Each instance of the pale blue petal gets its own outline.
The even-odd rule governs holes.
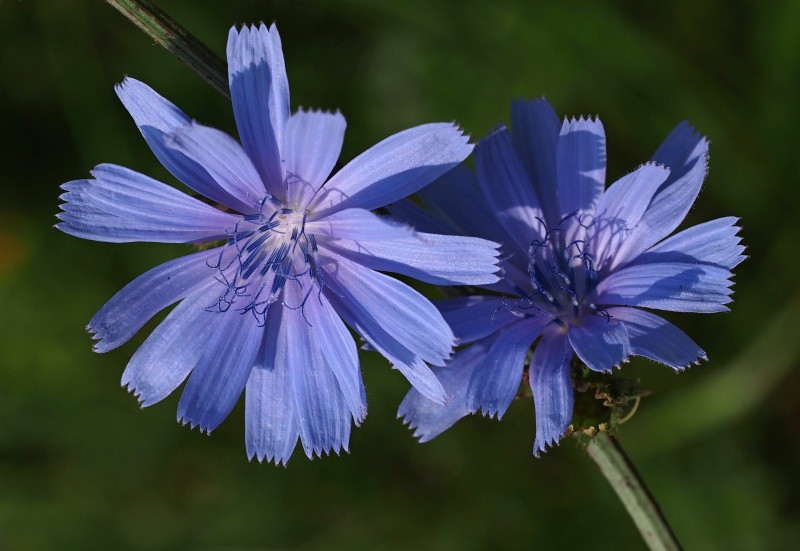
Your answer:
[[[219,255],[219,251],[212,249],[177,258],[154,268],[138,277],[122,289],[97,312],[88,324],[87,330],[93,333],[93,338],[99,341],[94,346],[95,352],[107,352],[125,343],[149,320],[157,313],[168,306],[182,299],[200,287],[216,283],[213,278],[216,273],[210,267]]]
[[[398,412],[398,418],[402,418],[414,432],[414,436],[420,439],[420,442],[427,442],[439,435],[469,413],[466,403],[467,389],[473,372],[476,366],[484,362],[493,339],[484,339],[456,353],[448,365],[435,367],[432,369],[450,397],[446,404],[439,404],[430,400],[412,388],[401,403]]]
[[[384,206],[405,197],[427,185],[465,159],[473,149],[458,127],[449,123],[434,123],[419,126],[398,133],[382,141],[354,159],[332,177],[321,189],[308,206],[318,214],[325,215],[329,212],[357,207],[369,210]]]
[[[183,112],[144,83],[127,77],[115,89],[116,93],[132,117],[146,141],[163,166],[179,180],[198,193],[218,203],[225,205],[235,204],[236,200],[218,185],[201,165],[183,154],[167,147],[165,142],[166,136],[191,123],[190,119]]]
[[[382,355],[391,363],[392,367],[400,371],[421,394],[434,401],[441,404],[445,403],[447,394],[439,381],[422,359],[397,340],[394,336],[387,331],[388,327],[381,326],[381,321],[375,319],[375,310],[382,305],[363,304],[358,302],[351,296],[334,288],[334,292],[327,295],[339,315],[376,351]],[[440,363],[445,364],[443,359]]]
[[[444,361],[450,357],[455,340],[453,333],[438,311],[429,300],[407,285],[393,278],[339,257],[337,263],[336,272],[328,272],[327,284],[332,287],[341,300],[347,302],[363,324],[378,326],[414,355],[426,362],[436,365],[443,365]]]
[[[707,171],[708,153],[708,142],[691,127],[687,122],[678,125],[665,140],[650,160],[664,165],[670,169],[670,176],[658,189],[646,211],[628,238],[616,253],[608,268],[613,269],[630,261],[659,241],[673,232],[683,220],[694,202],[700,190]]]
[[[468,387],[466,402],[467,408],[471,413],[481,409],[484,415],[501,419],[517,394],[522,378],[522,374],[527,354],[532,344],[551,320],[550,318],[541,317],[524,319],[508,326],[498,335],[484,361],[475,368]]]
[[[305,303],[304,312],[307,318],[312,325],[312,330],[319,344],[320,350],[331,370],[334,374],[357,426],[363,422],[367,412],[366,396],[359,365],[358,352],[354,339],[341,319],[324,295],[313,293]]]
[[[294,391],[289,371],[292,335],[288,333],[287,324],[283,323],[283,316],[288,310],[276,303],[268,313],[268,317],[262,344],[254,366],[247,381],[245,393],[245,411],[246,423],[245,438],[248,458],[285,465],[291,456],[299,438],[298,414],[294,398]]]
[[[618,367],[621,362],[627,361],[632,352],[628,335],[625,325],[607,316],[599,315],[584,315],[581,319],[579,324],[570,324],[569,329],[569,341],[581,361],[594,371],[602,372],[609,371],[614,367]]]
[[[611,185],[602,197],[597,207],[589,244],[589,250],[595,257],[596,268],[601,271],[606,264],[610,264],[620,248],[626,241],[644,213],[654,193],[669,175],[669,170],[661,166],[653,164],[645,164],[633,172],[621,178]]]
[[[303,209],[316,191],[322,186],[333,169],[341,151],[346,125],[345,119],[339,112],[333,113],[300,110],[289,118],[286,130],[283,154],[287,176],[287,203],[297,209]]]
[[[703,359],[707,359],[706,353],[689,337],[677,327],[655,314],[635,308],[620,307],[608,308],[609,315],[623,323],[628,331],[632,353],[638,356],[642,356],[667,365],[676,370],[681,370]]]
[[[561,215],[558,199],[556,164],[556,157],[560,131],[562,125],[557,114],[547,100],[541,98],[534,100],[519,100],[512,102],[511,119],[513,132],[512,138],[518,154],[527,171],[548,228],[555,228],[561,219]]]
[[[212,241],[230,238],[229,234],[239,218],[223,212],[173,188],[134,171],[115,165],[104,164],[96,167],[92,172],[93,179],[69,182],[61,186],[66,192],[59,198],[65,202],[60,205],[63,211],[56,216],[62,221],[55,226],[68,234],[87,239],[108,242],[122,242],[143,241],[177,243]]]
[[[520,319],[507,305],[506,298],[480,295],[465,296],[446,300],[434,301],[434,305],[438,308],[445,320],[452,329],[460,344],[476,341],[502,329],[510,323]]]
[[[740,244],[741,238],[737,235],[740,229],[736,224],[739,220],[734,217],[726,217],[693,226],[663,241],[636,258],[631,264],[641,264],[671,262],[711,264],[729,269],[733,269],[737,265],[745,258],[743,254],[745,247]]]
[[[480,238],[421,233],[417,233],[407,237],[377,241],[350,241],[336,240],[326,241],[324,245],[344,256],[369,268],[375,270],[399,273],[427,283],[439,285],[482,285],[499,282],[497,260],[499,253],[497,244]]]
[[[536,423],[536,434],[533,451],[537,458],[541,452],[545,452],[548,446],[556,445],[570,424],[573,411],[574,397],[570,367],[573,351],[567,335],[560,328],[553,326],[550,331],[545,332],[535,349],[530,363],[529,380],[533,395]]]
[[[286,356],[283,368],[287,370],[292,381],[297,418],[301,442],[307,456],[337,453],[348,448],[351,425],[351,415],[345,398],[321,348],[324,342],[317,339],[322,319],[307,318],[304,307],[295,309],[287,307],[281,323],[286,326]],[[284,290],[284,302],[289,306],[302,304],[306,291],[291,282]],[[306,303],[316,301],[316,297],[311,295]],[[318,327],[312,327],[311,323],[317,323]]]
[[[177,416],[179,421],[192,427],[198,426],[201,432],[210,433],[226,418],[240,397],[256,360],[264,334],[264,327],[259,326],[254,316],[231,309],[224,313],[215,312],[220,318],[214,330],[205,343],[205,350],[188,380],[179,403]]]
[[[499,222],[519,250],[527,253],[530,243],[535,239],[542,239],[546,230],[542,213],[532,185],[525,170],[512,144],[509,132],[505,127],[501,127],[486,138],[481,140],[475,151],[476,174],[488,208]],[[472,224],[480,224],[481,220],[477,219]]]
[[[163,399],[173,392],[186,378],[197,363],[205,350],[205,346],[221,318],[216,314],[205,309],[216,301],[217,292],[215,288],[203,288],[183,300],[155,329],[133,355],[122,376],[121,384],[127,387],[138,399],[143,407],[149,406]]]
[[[201,164],[208,172],[221,188],[235,198],[235,204],[225,205],[245,214],[257,212],[259,203],[266,194],[264,186],[252,163],[237,141],[223,132],[209,127],[195,123],[182,128],[165,138],[168,147],[181,153]]]
[[[686,263],[654,263],[627,267],[613,273],[599,283],[594,292],[594,303],[605,305],[614,305],[637,306],[674,311],[705,313],[727,311],[725,304],[731,302],[731,271],[716,266]]]
[[[579,216],[593,214],[605,186],[606,154],[605,132],[602,123],[599,119],[574,118],[570,120],[565,119],[561,128],[557,144],[556,161],[558,196],[562,218],[577,212]]]
[[[259,27],[243,27],[238,33],[234,26],[229,33],[227,47],[228,72],[233,109],[238,131],[244,150],[252,161],[261,177],[268,192],[282,200],[285,199],[285,171],[282,161],[282,150],[290,114],[289,88],[279,34],[274,24],[269,29],[262,23]]]
[[[389,218],[381,217],[367,210],[359,208],[351,208],[332,213],[322,218],[318,218],[306,223],[306,232],[315,234],[319,238],[325,235],[324,243],[333,240],[349,240],[357,242],[363,242],[382,241],[400,239],[413,236],[414,232],[412,227]]]

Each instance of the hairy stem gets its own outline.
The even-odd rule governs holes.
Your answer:
[[[680,551],[681,547],[654,499],[647,489],[631,462],[614,437],[601,430],[592,439],[579,432],[575,434],[619,497],[643,538],[652,551]]]
[[[199,75],[216,90],[230,99],[230,93],[228,83],[226,62],[149,0],[106,0],[108,4],[117,10],[157,43],[166,49]]]

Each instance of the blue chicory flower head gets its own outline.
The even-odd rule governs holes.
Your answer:
[[[426,363],[443,366],[455,342],[454,335],[436,308],[416,290],[376,270],[398,272],[433,284],[487,284],[496,281],[497,244],[481,239],[419,233],[369,212],[420,189],[467,157],[473,148],[454,124],[426,124],[395,134],[366,151],[329,178],[342,145],[346,122],[340,113],[301,110],[290,115],[289,91],[278,30],[263,26],[230,30],[227,49],[231,97],[241,144],[223,132],[196,123],[146,85],[128,77],[115,90],[158,159],[180,181],[223,208],[217,208],[127,168],[106,164],[96,167],[90,179],[65,183],[59,229],[77,237],[110,242],[150,241],[176,243],[220,242],[217,246],[167,262],[134,280],[102,307],[87,326],[97,340],[95,351],[106,352],[123,344],[160,310],[179,302],[132,357],[121,379],[146,407],[165,398],[188,377],[178,408],[178,419],[209,433],[225,419],[245,389],[246,399],[246,444],[248,456],[286,464],[299,438],[308,457],[347,449],[352,418],[358,426],[367,413],[356,345],[345,322],[403,373],[420,393],[436,403],[444,403],[447,394]]]
[[[535,456],[557,442],[570,425],[573,411],[573,386],[570,367],[574,353],[591,370],[605,373],[637,354],[680,370],[706,357],[705,352],[673,324],[642,308],[701,313],[725,311],[731,299],[732,269],[744,259],[735,218],[722,218],[695,226],[668,238],[684,218],[698,194],[707,171],[708,142],[685,123],[677,126],[648,162],[604,190],[606,166],[605,134],[600,119],[575,119],[560,121],[549,102],[543,100],[515,102],[512,107],[513,134],[503,126],[479,143],[475,150],[475,175],[462,165],[419,193],[427,211],[407,201],[392,207],[397,217],[415,222],[418,228],[484,237],[504,243],[503,281],[482,287],[492,293],[451,299],[437,304],[461,342],[474,344],[457,352],[449,365],[434,370],[453,398],[444,405],[436,404],[412,389],[398,410],[423,442],[432,439],[467,414],[482,410],[485,415],[501,417],[517,394],[530,348],[539,339],[529,362],[528,381],[532,390],[536,416]]]

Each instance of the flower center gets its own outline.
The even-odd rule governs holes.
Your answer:
[[[318,259],[316,237],[306,231],[306,221],[310,211],[297,211],[284,205],[274,197],[269,196],[259,202],[259,212],[243,216],[231,233],[231,239],[222,247],[218,264],[212,267],[219,271],[217,279],[227,287],[215,308],[224,312],[236,303],[240,313],[252,312],[260,322],[264,324],[269,306],[278,301],[280,293],[288,282],[294,282],[306,290],[306,300],[315,284],[321,287],[322,282]],[[301,309],[303,304],[288,307]]]
[[[518,288],[520,296],[510,308],[520,315],[548,315],[565,324],[577,319],[582,315],[590,311],[608,315],[584,300],[597,284],[598,275],[588,246],[587,231],[575,231],[580,229],[589,230],[589,226],[582,226],[576,213],[562,220],[557,227],[546,231],[541,239],[534,239],[529,246],[527,268],[530,284],[530,293]]]

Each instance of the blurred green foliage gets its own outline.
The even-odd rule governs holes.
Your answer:
[[[518,400],[500,423],[472,416],[429,444],[418,445],[394,415],[408,384],[373,352],[362,355],[371,414],[350,441],[352,454],[308,462],[298,450],[287,469],[246,462],[241,407],[209,438],[175,423],[176,395],[142,412],[118,383],[124,364],[154,324],[117,352],[95,356],[83,328],[94,312],[123,285],[152,266],[185,252],[182,246],[138,244],[116,245],[83,242],[52,229],[61,182],[82,178],[99,162],[114,162],[174,183],[150,152],[111,89],[126,74],[145,81],[200,121],[235,133],[231,110],[225,100],[100,0],[8,0],[0,3],[0,440],[0,550],[91,549],[325,550],[456,549],[640,549],[644,545],[605,481],[571,440],[537,460],[531,454],[534,428],[531,402]],[[796,316],[800,225],[798,134],[800,113],[800,2],[786,0],[761,3],[717,0],[660,2],[570,0],[562,2],[367,0],[215,1],[161,0],[160,6],[221,54],[231,23],[277,21],[283,41],[294,106],[340,108],[349,122],[342,159],[347,160],[389,134],[423,122],[457,120],[476,138],[508,118],[511,98],[546,95],[562,115],[600,114],[607,130],[610,181],[646,160],[675,123],[687,118],[712,140],[710,176],[687,223],[733,214],[741,216],[750,259],[737,270],[737,298],[729,315],[671,317],[706,349],[712,361],[678,376],[649,362],[633,362],[624,372],[652,390],[620,437],[688,550],[796,549],[800,544],[800,383]]]

